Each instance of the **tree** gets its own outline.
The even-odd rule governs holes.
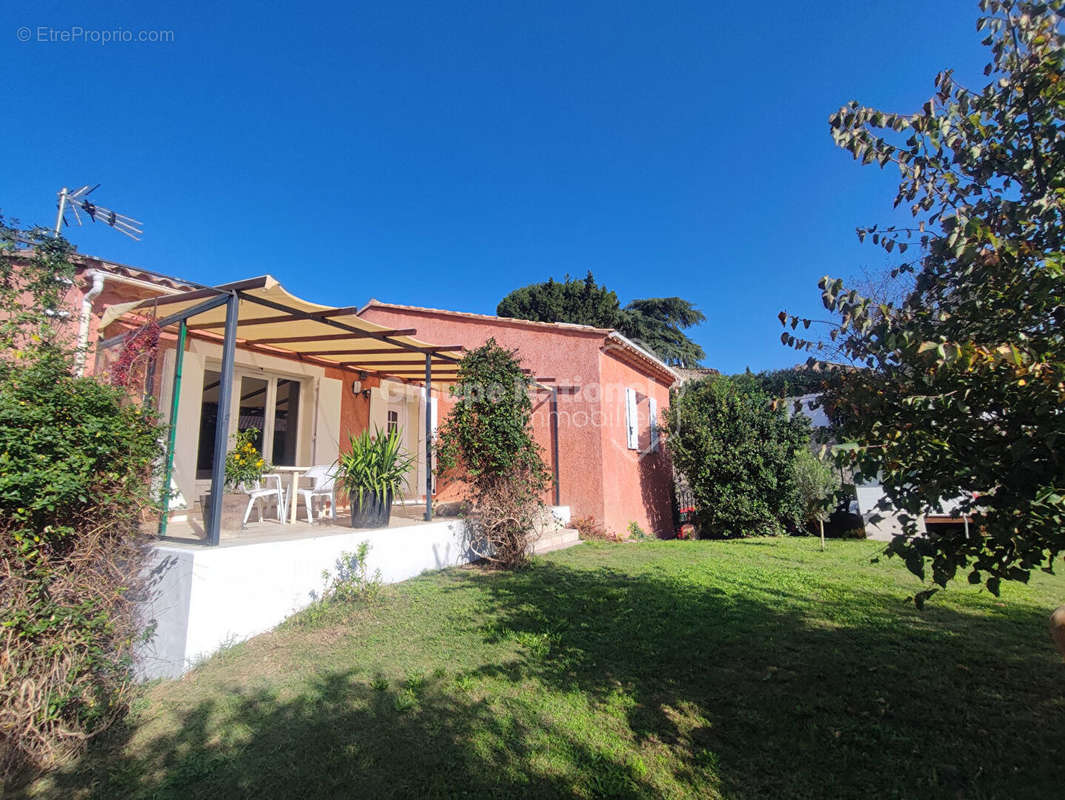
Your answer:
[[[471,545],[479,555],[491,563],[504,568],[519,567],[527,561],[531,534],[544,506],[542,496],[550,476],[531,431],[532,403],[529,395],[531,379],[524,373],[516,353],[500,347],[492,338],[483,346],[466,354],[460,362],[457,384],[450,391],[458,400],[440,429],[437,449],[439,475],[460,477],[466,481],[471,512],[467,519],[471,532]]]
[[[734,380],[751,380],[772,398],[796,397],[823,391],[826,387],[826,371],[816,365],[798,365],[790,368],[762,371],[755,374],[748,369],[745,373],[733,376]]]
[[[784,522],[795,519],[799,512],[793,469],[794,452],[809,445],[809,421],[799,414],[789,419],[784,409],[774,409],[768,396],[759,389],[718,375],[684,385],[673,397],[667,414],[668,430],[667,444],[673,463],[690,484],[701,532],[715,536],[741,536],[781,532]]]
[[[135,598],[143,585],[144,539],[138,532],[139,515],[149,504],[149,479],[160,436],[151,413],[130,402],[122,390],[73,375],[74,353],[68,342],[64,298],[75,276],[68,243],[41,230],[21,231],[0,222],[0,586],[0,628],[4,633],[4,654],[0,661],[0,775],[6,785],[17,776],[24,778],[83,746],[88,738],[104,729],[126,709],[132,685],[132,654],[141,634]]]
[[[677,297],[634,300],[622,310],[617,328],[625,336],[639,343],[671,366],[696,367],[705,356],[703,349],[682,331],[706,320],[705,315],[696,309],[692,303]]]
[[[822,552],[825,548],[824,522],[836,493],[840,487],[840,480],[837,472],[808,448],[801,448],[796,451],[793,463],[794,480],[798,499],[798,507],[799,513],[796,522],[802,525],[816,521],[819,526]]]
[[[616,329],[672,366],[695,367],[705,356],[703,349],[682,331],[706,320],[704,315],[690,302],[678,297],[636,299],[622,309],[615,293],[596,283],[590,270],[583,280],[571,279],[568,275],[562,283],[550,279],[546,282],[526,286],[513,291],[501,300],[496,310],[499,316],[546,322],[564,322]]]
[[[567,275],[561,283],[550,279],[543,283],[533,284],[514,290],[500,301],[496,309],[499,316],[545,322],[563,322],[589,325],[602,328],[615,328],[619,320],[620,306],[617,295],[595,281],[590,270],[583,280],[572,279]]]
[[[1065,148],[1061,147],[1065,105],[1063,16],[1065,4],[982,0],[979,25],[991,58],[984,71],[992,80],[980,91],[958,84],[949,70],[935,77],[936,93],[915,114],[896,114],[849,103],[830,118],[833,139],[863,164],[895,165],[902,176],[894,205],[907,205],[915,225],[859,228],[859,239],[903,255],[915,243],[918,255],[897,265],[896,274],[912,274],[915,283],[903,302],[875,304],[837,279],[821,279],[824,306],[839,317],[830,334],[862,368],[846,372],[828,394],[847,443],[842,457],[864,476],[879,476],[888,498],[908,515],[906,531],[889,546],[922,579],[930,562],[932,581],[943,587],[963,569],[969,582],[998,593],[1001,579],[1026,581],[1034,567],[1050,568],[1065,546],[1065,259],[1062,249],[1065,206]],[[917,517],[940,501],[956,499],[972,523],[963,530],[917,537]],[[785,343],[809,350],[821,344],[784,331]],[[781,321],[795,329],[801,320],[782,313]],[[935,590],[933,586],[915,597],[919,605]]]

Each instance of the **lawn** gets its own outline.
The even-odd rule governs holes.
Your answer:
[[[961,584],[937,595],[923,613],[905,601],[920,585],[896,559],[870,563],[877,543],[831,541],[823,554],[813,538],[586,545],[549,555],[517,575],[461,567],[390,587],[376,605],[337,607],[312,622],[305,617],[219,654],[183,679],[147,687],[130,721],[94,744],[86,758],[33,787],[32,796],[124,798],[646,797],[727,798],[1051,798],[1065,793],[1065,667],[1047,636],[1047,615],[1065,599],[1065,578],[1039,574],[1030,585],[1008,585],[999,599]]]

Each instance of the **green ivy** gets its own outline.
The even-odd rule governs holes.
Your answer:
[[[549,475],[532,434],[532,381],[523,371],[516,353],[500,347],[492,338],[485,345],[466,354],[460,362],[457,384],[450,390],[457,402],[440,428],[437,446],[439,474],[443,477],[460,477],[468,486],[467,501],[472,510],[466,517],[471,536],[471,547],[490,563],[510,569],[526,563],[533,528],[543,507],[542,496],[548,484]]]

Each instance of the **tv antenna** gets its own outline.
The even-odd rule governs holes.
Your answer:
[[[142,223],[132,218],[95,204],[87,198],[100,184],[93,186],[85,185],[73,191],[64,186],[58,194],[58,211],[54,235],[59,236],[62,225],[69,225],[64,215],[65,210],[69,207],[73,213],[78,225],[82,225],[79,208],[94,222],[103,222],[119,232],[139,242],[142,235]]]

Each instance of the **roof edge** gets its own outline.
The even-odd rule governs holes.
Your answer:
[[[667,375],[672,378],[673,382],[680,380],[680,375],[675,370],[649,351],[634,342],[615,330],[611,330],[607,338],[618,342],[625,348],[644,360],[649,362]]]
[[[558,330],[607,336],[614,331],[612,329],[574,323],[558,322],[545,322],[495,315],[484,314],[429,307],[389,303],[372,298],[358,311],[360,315],[365,311],[373,307],[389,310],[406,311],[428,314],[440,314],[455,317],[478,320],[487,320],[520,326],[541,327]]]

